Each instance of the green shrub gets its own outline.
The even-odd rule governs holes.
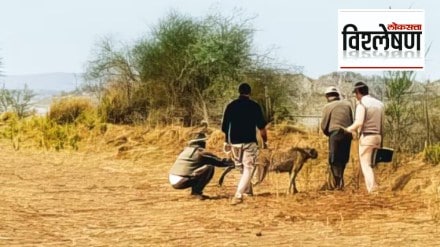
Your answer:
[[[78,145],[81,139],[81,128],[79,128],[73,124],[65,124],[61,125],[46,117],[38,116],[32,116],[32,117],[21,119],[10,117],[0,125],[0,137],[11,141],[12,146],[17,150],[23,147],[39,147],[47,150],[56,149],[54,150],[69,149],[78,150]],[[85,132],[90,134],[90,131]]]
[[[2,127],[0,132],[0,136],[3,138],[11,140],[13,146],[16,151],[20,148],[21,132],[22,127],[23,129],[23,125],[22,121],[20,121],[19,117],[16,113],[12,112],[4,112],[0,117],[1,125]]]
[[[425,147],[424,151],[424,155],[425,161],[427,161],[433,164],[434,165],[438,165],[440,162],[440,144],[436,144],[429,146]]]
[[[85,114],[90,114],[90,112],[93,112],[93,107],[90,99],[85,98],[81,97],[66,97],[68,98],[63,98],[53,101],[50,107],[49,116],[48,114],[49,119],[54,121],[59,124],[64,124],[73,123],[81,116]]]

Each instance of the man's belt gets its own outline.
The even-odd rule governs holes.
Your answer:
[[[363,132],[362,135],[366,136],[371,135],[379,135],[379,133],[367,132]]]

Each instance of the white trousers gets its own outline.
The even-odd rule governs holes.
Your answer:
[[[258,153],[258,147],[256,143],[247,143],[242,145],[243,150],[242,151],[242,155],[241,160],[234,160],[236,165],[236,166],[243,165],[243,172],[239,181],[235,195],[235,197],[240,198],[242,198],[243,194],[249,191],[251,185],[252,173],[254,169],[255,161],[257,157]],[[232,147],[237,146],[235,143]]]
[[[361,135],[359,142],[359,155],[362,172],[364,177],[367,190],[369,193],[373,191],[376,186],[375,178],[372,166],[372,156],[374,148],[379,148],[381,143],[381,135]]]

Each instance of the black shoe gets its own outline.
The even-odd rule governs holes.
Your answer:
[[[202,194],[191,194],[191,198],[197,199],[199,200],[203,200],[210,199],[210,197],[206,195]]]

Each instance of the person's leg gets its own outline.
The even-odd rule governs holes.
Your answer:
[[[346,167],[346,163],[342,164],[341,165],[341,174],[340,183],[340,187],[337,189],[343,189],[345,184],[344,179],[344,172]]]
[[[252,179],[255,172],[255,165],[254,163],[254,167],[251,172],[249,185],[248,186],[244,193],[244,195],[252,196],[253,194],[253,192]],[[241,163],[241,167],[240,165],[239,170],[242,177],[243,175],[244,170],[243,167],[243,163]]]
[[[359,143],[359,153],[362,172],[363,173],[367,190],[370,194],[373,190],[376,185],[374,174],[372,167],[372,156],[374,148],[379,146],[381,139],[379,135],[371,135],[367,136],[361,136]]]
[[[195,182],[193,182],[191,194],[196,195],[202,195],[205,187],[208,184],[212,178],[214,174],[214,167],[210,165],[206,165],[206,169],[203,169],[203,172],[201,173],[192,180]]]
[[[359,147],[359,151],[361,167],[362,171],[365,181],[366,187],[368,192],[371,192],[374,186],[375,182],[374,174],[373,170],[371,166],[371,161],[370,163],[372,152],[372,146],[360,145]]]
[[[334,189],[342,189],[343,187],[343,175],[344,169],[343,165],[339,163],[333,163],[335,164],[331,165],[331,168],[334,179]]]
[[[235,197],[241,199],[244,193],[249,192],[251,184],[252,173],[254,168],[255,159],[256,159],[258,151],[258,146],[254,143],[250,144],[246,144],[244,147],[243,157],[242,161],[243,165],[243,172],[241,176],[240,180],[238,184],[236,194],[235,192]]]
[[[336,189],[340,189],[339,190],[343,189],[344,185],[344,173],[346,166],[346,165],[349,160],[350,155],[351,143],[352,138],[351,134],[342,133],[338,133],[337,137],[335,139],[335,158],[334,162],[335,167],[335,171],[334,173],[337,178],[336,179]]]
[[[328,171],[329,175],[328,176],[327,186],[329,190],[334,190],[337,186],[337,177],[336,179],[337,171],[337,167],[335,167],[336,155],[337,145],[336,134],[332,133],[329,138],[328,142],[329,150],[328,165],[329,163]]]
[[[336,182],[333,170],[333,166],[329,164],[328,167],[328,171],[327,186],[326,186],[328,190],[334,190],[336,187]]]

